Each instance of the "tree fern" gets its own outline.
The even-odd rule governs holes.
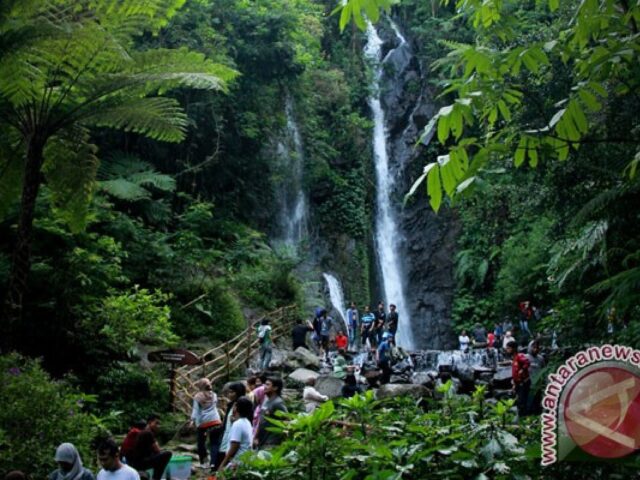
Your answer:
[[[225,91],[227,82],[235,76],[234,71],[186,49],[171,50],[163,49],[135,52],[135,38],[146,33],[155,34],[166,24],[185,0],[86,0],[71,3],[58,0],[5,0],[0,7],[0,117],[20,139],[24,154],[14,156],[23,171],[22,197],[7,305],[10,311],[5,312],[11,325],[19,314],[30,264],[29,248],[36,200],[44,168],[56,209],[60,209],[74,229],[81,228],[93,187],[96,168],[95,150],[88,139],[86,127],[109,127],[137,133],[158,140],[177,142],[183,140],[188,119],[176,100],[162,97],[165,92],[180,87]],[[16,165],[2,158],[6,171],[20,175]],[[77,144],[69,144],[68,135],[84,132],[84,136]],[[0,198],[15,192],[0,185]],[[11,326],[0,337],[10,337]],[[0,200],[0,213],[7,202]]]
[[[151,198],[152,192],[147,188],[149,187],[166,192],[171,192],[175,190],[175,180],[171,176],[159,173],[149,163],[145,162],[134,156],[121,154],[112,157],[105,161],[101,167],[98,175],[100,179],[98,183],[100,189],[109,195],[124,201],[137,201]],[[160,210],[154,213],[161,214]]]

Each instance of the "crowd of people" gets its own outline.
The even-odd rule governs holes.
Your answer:
[[[488,330],[478,322],[473,328],[471,338],[464,328],[458,337],[459,349],[463,352],[468,352],[471,347],[488,349],[492,351],[501,351],[509,360],[512,370],[512,388],[515,394],[519,416],[523,416],[533,413],[539,413],[539,400],[536,396],[531,394],[531,379],[536,377],[545,365],[545,360],[540,351],[540,334],[534,335],[532,323],[541,318],[541,312],[529,301],[523,301],[518,304],[518,330],[519,342],[515,335],[516,328],[511,320],[507,318],[502,322],[495,322],[493,330]],[[519,352],[519,343],[526,346],[526,353]]]

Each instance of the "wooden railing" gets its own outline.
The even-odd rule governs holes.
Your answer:
[[[274,342],[279,338],[289,335],[295,322],[296,305],[290,305],[271,312],[257,320],[238,335],[224,343],[219,345],[201,355],[202,363],[196,366],[185,366],[175,369],[174,410],[190,414],[192,406],[192,397],[197,391],[195,384],[199,379],[206,377],[214,384],[229,381],[232,373],[242,367],[249,367],[251,358],[259,348],[255,325],[265,318],[269,318],[272,328],[271,337]]]

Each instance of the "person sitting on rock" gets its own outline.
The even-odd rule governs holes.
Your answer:
[[[310,377],[306,380],[302,398],[304,403],[306,413],[310,414],[318,407],[323,403],[327,401],[329,397],[318,392],[315,387],[316,379],[315,377]]]
[[[348,339],[346,335],[344,334],[343,330],[339,330],[336,336],[335,340],[336,348],[339,350],[344,350],[346,351],[348,344]]]
[[[358,385],[355,375],[349,373],[344,380],[344,384],[341,391],[343,398],[350,398],[357,394],[361,393],[361,389]]]
[[[347,362],[345,357],[347,352],[343,349],[338,349],[338,355],[334,358],[333,365],[333,374],[336,378],[343,379],[346,377]]]
[[[140,472],[149,469],[153,469],[152,480],[160,480],[172,456],[171,451],[161,450],[156,439],[156,435],[160,432],[160,415],[153,414],[148,417],[146,427],[137,436],[135,447],[128,453],[127,460],[128,464]]]

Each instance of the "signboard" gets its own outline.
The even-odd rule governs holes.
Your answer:
[[[168,350],[157,351],[148,353],[148,360],[152,362],[166,362],[181,366],[188,365],[197,365],[202,363],[200,357],[191,351],[184,349],[170,349]]]

